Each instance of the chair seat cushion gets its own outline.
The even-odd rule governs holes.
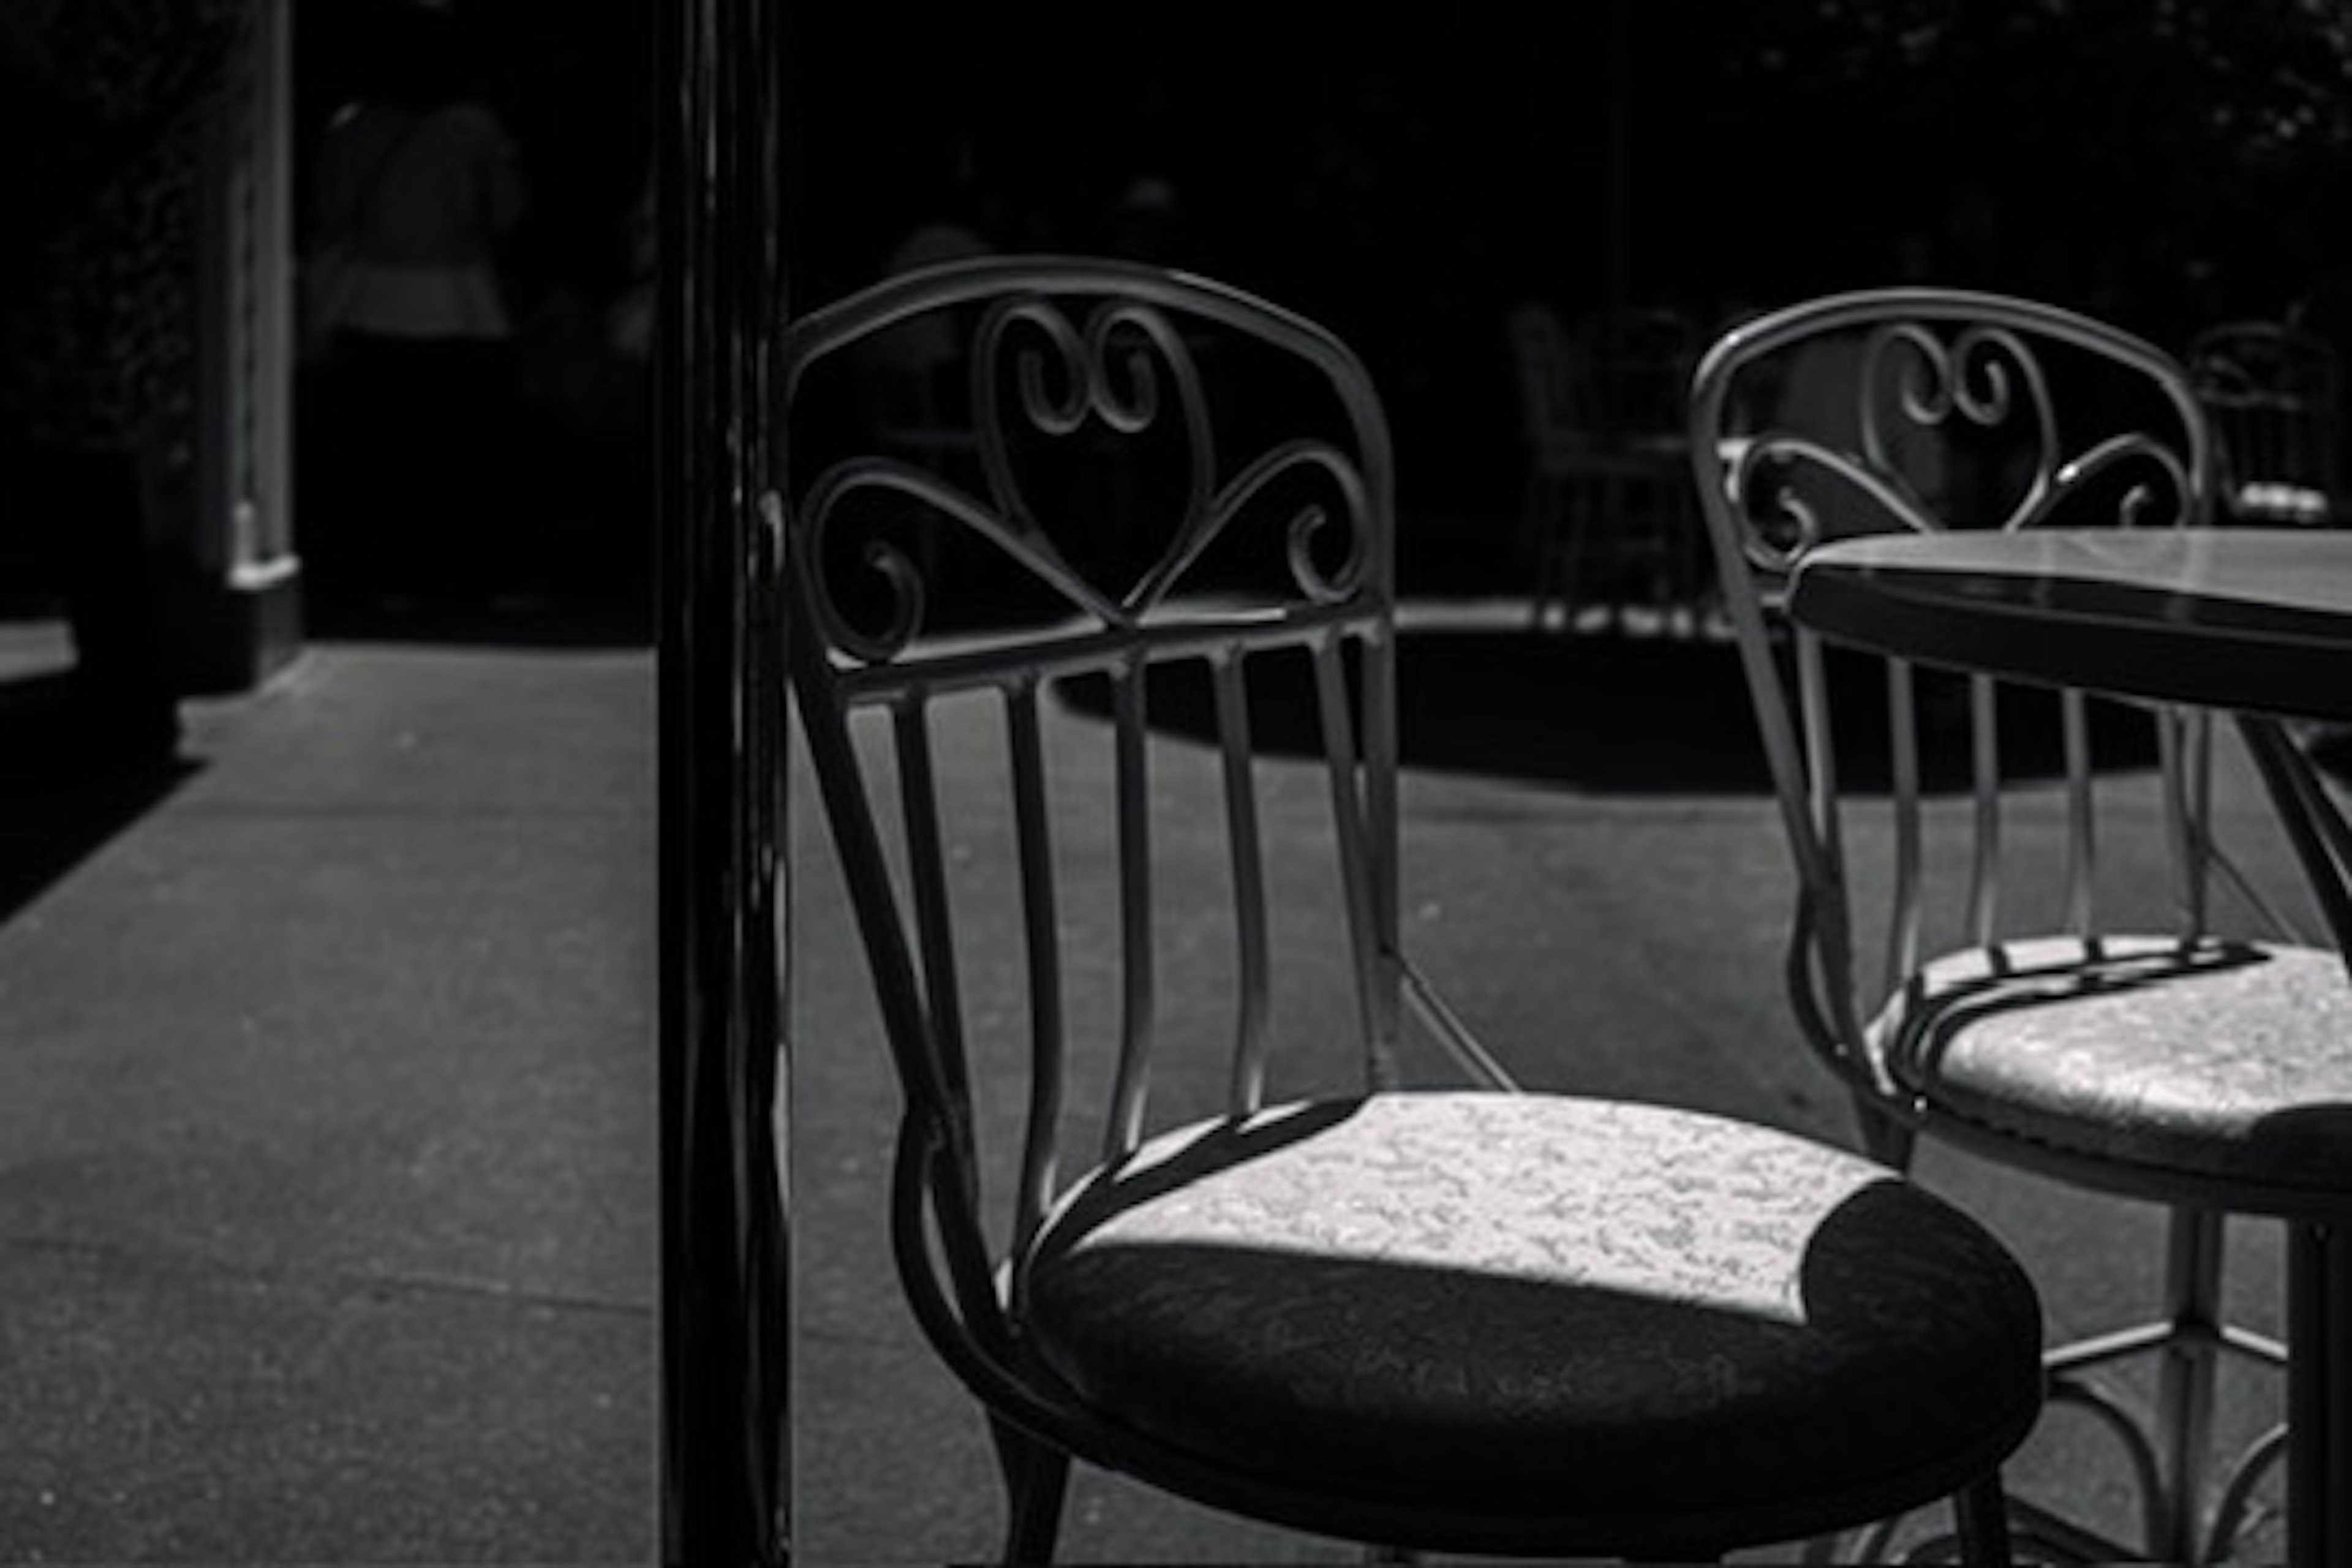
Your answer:
[[[2319,1193],[2352,1193],[2352,983],[2338,954],[2309,949],[2147,936],[2041,939],[1957,952],[1931,962],[1875,1021],[1870,1034],[1887,1076],[1934,1105],[1996,1130],[2074,1152],[2236,1183]]]
[[[2021,1269],[1976,1223],[1874,1163],[1788,1134],[1685,1110],[1546,1096],[1414,1093],[1299,1104],[1171,1132],[1079,1187],[1045,1226],[1015,1275],[1016,1306],[1037,1357],[1097,1412],[1165,1444],[1315,1490],[1450,1509],[1560,1517],[1734,1510],[1875,1487],[1964,1452],[1990,1464],[2021,1436],[2040,1400],[2038,1302]]]

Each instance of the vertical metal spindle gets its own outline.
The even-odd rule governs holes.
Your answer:
[[[1383,1032],[1384,1020],[1378,988],[1379,947],[1374,922],[1374,897],[1350,700],[1341,642],[1336,636],[1326,636],[1313,647],[1318,698],[1352,952],[1365,1049],[1367,1087],[1374,1091],[1392,1087],[1399,1077],[1392,1041]]]
[[[1891,896],[1885,991],[1891,994],[1918,965],[1920,911],[1921,820],[1916,672],[1906,660],[1887,661],[1893,823],[1895,830],[1895,872]]]
[[[1118,848],[1119,865],[1122,1012],[1119,1050],[1105,1142],[1105,1159],[1116,1162],[1140,1143],[1148,1093],[1148,1071],[1156,1022],[1156,997],[1145,663],[1138,657],[1113,674]]]
[[[2212,858],[2211,840],[2212,714],[2203,708],[2182,710],[2187,737],[2188,824],[2193,853],[2189,889],[2192,915],[2198,930],[2204,932],[2210,922],[2210,885]]]
[[[1843,864],[1842,837],[1838,807],[1834,733],[1822,645],[1817,635],[1798,627],[1794,635],[1801,731],[1805,748],[1805,773],[1810,787],[1812,826],[1832,873]]]
[[[1036,682],[1025,681],[1006,691],[1008,734],[1030,999],[1031,1068],[1029,1100],[1014,1221],[1016,1249],[1033,1237],[1055,1194],[1056,1148],[1063,1095],[1065,1049],[1056,904],[1045,793],[1044,758]]]
[[[929,1027],[928,1037],[935,1054],[935,1071],[947,1097],[954,1126],[968,1131],[970,1114],[970,1070],[964,1041],[951,906],[946,879],[946,853],[940,827],[937,784],[930,746],[928,705],[922,693],[915,690],[892,705],[893,731],[898,750],[900,804]],[[979,1176],[969,1136],[963,1136],[954,1152],[965,1165],[964,1180],[978,1202]]]
[[[1270,968],[1263,856],[1256,809],[1245,673],[1238,648],[1219,652],[1212,665],[1224,785],[1238,950],[1236,1034],[1229,1091],[1229,1110],[1237,1117],[1257,1110],[1262,1102],[1265,1069],[1266,1027],[1270,1004]]]
[[[1799,724],[1804,749],[1804,775],[1808,790],[1809,827],[1820,855],[1813,874],[1825,899],[1816,912],[1820,924],[1815,948],[1822,969],[1822,987],[1831,1007],[1843,1016],[1852,1012],[1857,1002],[1858,973],[1845,888],[1833,722],[1822,641],[1815,635],[1798,627],[1794,633]]]
[[[1394,626],[1386,621],[1360,643],[1362,669],[1362,749],[1367,775],[1366,800],[1376,937],[1375,995],[1379,1005],[1378,1052],[1382,1058],[1393,1058],[1402,1025],[1403,960],[1401,950],[1401,860]]]
[[[2163,812],[2171,856],[2178,913],[2184,940],[2204,935],[2206,921],[2202,875],[2197,866],[2202,852],[2195,822],[2196,805],[2189,779],[2189,750],[2184,738],[2186,721],[2180,710],[2167,708],[2157,714]]]
[[[2086,697],[2080,689],[2067,689],[2061,695],[2064,764],[2067,781],[2068,828],[2065,870],[2065,918],[2069,932],[2087,941],[2093,931],[2096,867],[2095,781],[2091,753]]]
[[[1968,899],[1968,927],[1970,941],[1979,946],[1990,947],[1995,940],[2000,898],[2000,869],[2001,841],[2000,800],[2001,774],[1998,734],[1998,688],[1990,678],[1972,674],[1969,679],[1972,793],[1974,804],[1974,849]]]

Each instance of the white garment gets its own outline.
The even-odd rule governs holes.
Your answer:
[[[513,326],[497,279],[487,266],[472,264],[404,266],[360,258],[350,264],[341,323],[347,328],[387,336],[499,339],[510,335]]]

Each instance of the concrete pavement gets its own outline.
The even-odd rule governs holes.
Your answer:
[[[644,649],[324,643],[261,694],[189,706],[191,770],[133,795],[12,802],[5,822],[44,821],[52,861],[0,903],[0,1562],[644,1562],[654,1551],[653,677]],[[1778,992],[1787,872],[1726,650],[1519,637],[1506,616],[1424,612],[1404,636],[1405,921],[1412,950],[1467,1018],[1533,1085],[1695,1105],[1847,1141],[1845,1110],[1797,1040]],[[994,1551],[1001,1505],[981,1421],[912,1329],[889,1268],[882,1202],[895,1096],[812,790],[794,791],[795,1530],[802,1561],[822,1564],[966,1562]],[[2160,1262],[2157,1215],[1933,1152],[1921,1174],[1983,1215],[2037,1271],[2058,1333],[2112,1324],[2148,1294]],[[1082,1469],[1064,1539],[1072,1561],[1352,1562],[1353,1549],[1234,1522]],[[1054,777],[1078,805],[1063,844],[1079,929],[1104,918],[1102,729],[1087,713],[1055,706]],[[2124,1524],[2120,1468],[2095,1432],[2059,1415],[2014,1467],[2021,1490]],[[1205,820],[1214,775],[1181,741],[1156,777],[1173,797],[1160,863],[1171,907],[1217,875],[1187,822]],[[1318,876],[1319,779],[1286,763],[1265,786],[1281,879]],[[2269,1226],[2232,1229],[2233,1285],[2251,1322],[2276,1328],[2277,1256]],[[2221,816],[2261,876],[2293,881],[2248,779],[2225,774]],[[1216,1019],[1174,1021],[1174,1102],[1213,1092]],[[1349,1004],[1335,953],[1298,951],[1288,1018]],[[1011,1004],[986,955],[1013,935],[982,894],[969,916],[982,1012]],[[995,765],[986,728],[950,721],[939,754],[950,776]],[[2244,1434],[2275,1410],[2274,1379],[2235,1382],[2223,1426]],[[1214,925],[1170,928],[1169,983],[1223,949]],[[57,645],[0,628],[0,684],[57,658]],[[968,850],[983,879],[1003,869],[977,827]],[[2131,876],[2129,834],[2108,842]]]
[[[655,1350],[652,673],[647,653],[322,645],[257,696],[187,705],[189,770],[138,814],[80,840],[79,855],[0,925],[0,1562],[646,1562],[653,1552]]]

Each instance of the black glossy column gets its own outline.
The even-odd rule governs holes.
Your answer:
[[[787,1561],[787,1209],[783,1178],[782,745],[778,637],[760,505],[776,454],[771,449],[770,364],[783,311],[779,174],[780,25],[772,0],[665,0],[657,6],[662,271],[656,395],[660,550],[660,1067],[662,1275],[661,1532],[665,1563],[705,1567]]]

